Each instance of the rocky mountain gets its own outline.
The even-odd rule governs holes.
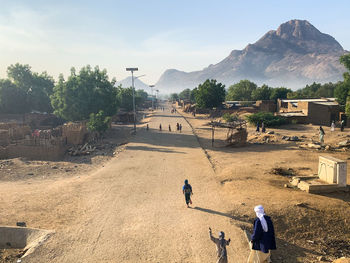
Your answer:
[[[155,85],[161,90],[165,92],[178,92],[186,88],[194,88],[207,79],[216,79],[228,86],[233,84],[243,79],[248,79],[255,82],[260,85],[265,84],[273,86],[283,86],[295,89],[300,88],[315,81],[323,83],[331,81],[335,82],[342,79],[342,73],[346,70],[339,62],[339,57],[346,52],[343,48],[332,36],[322,33],[306,20],[292,20],[280,25],[277,30],[272,30],[268,32],[254,44],[249,44],[242,50],[233,50],[230,55],[220,62],[214,65],[210,65],[202,70],[191,72],[185,72],[174,69],[166,70]]]

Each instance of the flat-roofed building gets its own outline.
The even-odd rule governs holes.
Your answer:
[[[329,126],[332,121],[339,121],[339,112],[340,110],[339,105],[334,98],[322,98],[320,99],[290,99],[292,100],[284,99],[278,99],[277,106],[277,112],[279,115],[294,119],[301,123],[309,123],[317,125],[324,125]]]

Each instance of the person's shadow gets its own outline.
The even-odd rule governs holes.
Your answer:
[[[190,207],[190,208],[204,212],[212,214],[214,214],[227,217],[231,219],[233,219],[233,217],[229,214],[213,210],[205,208],[203,208],[195,206],[196,207]]]
[[[245,215],[241,216],[233,215],[234,214],[225,213],[218,211],[213,210],[211,209],[199,207],[195,206],[197,207],[189,207],[191,208],[199,211],[208,213],[217,215],[226,217],[231,219],[234,220],[240,221],[244,223],[252,223],[253,221],[249,219],[249,217]]]

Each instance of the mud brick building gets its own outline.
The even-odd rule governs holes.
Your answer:
[[[288,118],[293,119],[300,123],[308,123],[316,125],[322,125],[329,126],[332,121],[339,121],[339,113],[340,109],[339,105],[334,98],[322,98],[320,99],[300,99],[296,100],[278,99],[277,106],[277,114]]]

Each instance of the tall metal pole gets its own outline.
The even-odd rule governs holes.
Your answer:
[[[133,71],[131,71],[132,75],[132,83],[133,99],[133,105],[134,121],[134,131],[136,134],[136,114],[135,99],[135,93],[134,82]]]
[[[155,85],[149,85],[149,86],[151,89],[152,103],[152,110],[154,110],[154,98],[153,91],[153,87],[155,87]]]
[[[153,91],[153,87],[151,87],[151,91],[152,101],[152,111],[154,108],[154,104]]]
[[[134,133],[136,133],[136,113],[135,100],[135,96],[134,79],[133,72],[136,71],[138,71],[138,68],[126,68],[126,71],[131,71],[132,77],[132,86],[133,102],[133,107],[134,123]]]

